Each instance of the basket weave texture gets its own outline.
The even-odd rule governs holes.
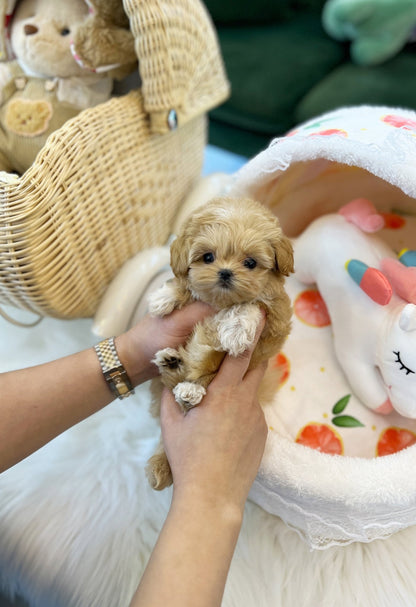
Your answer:
[[[135,37],[136,53],[140,60],[140,71],[143,83],[142,87],[145,103],[145,109],[151,119],[151,127],[154,132],[164,133],[168,131],[167,114],[174,107],[180,125],[223,101],[228,94],[228,87],[219,53],[216,35],[205,7],[194,0],[125,0],[124,5],[130,19],[131,29]]]
[[[227,97],[228,87],[214,30],[203,6],[198,0],[177,1],[125,0],[125,8],[135,37],[143,88],[82,112],[50,136],[31,167],[20,177],[0,173],[0,303],[59,318],[89,317],[94,314],[104,290],[125,261],[140,250],[165,243],[170,234],[174,218],[185,196],[200,175],[206,138],[206,111]],[[167,126],[167,116],[172,108],[177,112],[179,127],[171,131]],[[205,63],[201,74],[202,57]]]

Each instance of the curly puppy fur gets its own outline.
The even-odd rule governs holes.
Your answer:
[[[222,197],[213,200],[189,218],[175,241],[171,244],[171,262],[174,278],[151,296],[149,303],[150,314],[163,316],[197,299],[208,303],[218,312],[197,325],[187,343],[176,350],[167,348],[158,352],[153,360],[158,367],[163,384],[173,391],[176,401],[185,413],[200,402],[227,352],[236,357],[252,344],[261,315],[260,308],[265,309],[267,316],[265,327],[252,356],[250,366],[254,367],[279,352],[290,330],[292,311],[291,302],[284,288],[284,279],[294,270],[293,249],[290,241],[282,232],[278,219],[263,205],[253,200]],[[170,468],[161,442],[155,455],[150,458],[147,470],[149,482],[154,489],[161,489],[173,483]],[[160,389],[153,399],[153,413],[158,416],[160,404]]]

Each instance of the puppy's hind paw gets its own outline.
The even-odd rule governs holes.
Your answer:
[[[157,453],[149,459],[146,469],[146,473],[149,484],[154,489],[159,491],[171,485],[173,481],[171,469],[165,453]]]
[[[185,413],[190,409],[199,404],[206,393],[205,389],[202,385],[191,382],[181,382],[174,387],[173,392],[175,399]]]
[[[154,358],[152,361],[158,368],[161,373],[167,368],[173,370],[179,368],[182,363],[179,353],[175,349],[171,348],[167,348],[157,351]]]

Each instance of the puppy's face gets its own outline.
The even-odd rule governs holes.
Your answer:
[[[237,207],[234,199],[222,199],[218,205],[211,203],[202,211],[194,215],[188,223],[182,236],[173,243],[171,258],[172,267],[176,275],[186,275],[188,286],[194,297],[212,305],[217,309],[240,303],[263,299],[262,295],[270,288],[270,284],[276,277],[293,271],[293,258],[291,244],[282,233],[276,218],[260,204],[245,200],[239,201]],[[285,267],[279,269],[279,255]]]
[[[252,231],[247,232],[236,225],[222,226],[208,226],[195,239],[190,247],[188,278],[190,288],[194,296],[214,306],[219,308],[256,299],[264,290],[269,272],[273,271],[275,266],[274,255],[271,247],[264,244]]]

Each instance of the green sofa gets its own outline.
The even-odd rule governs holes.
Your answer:
[[[232,93],[228,101],[210,113],[210,143],[242,155],[250,157],[266,147],[273,137],[282,135],[300,122],[335,108],[348,105],[372,104],[416,108],[416,46],[410,43],[393,59],[376,67],[360,67],[350,61],[349,44],[335,41],[322,29],[321,17],[324,0],[204,0],[216,27],[228,76],[232,87]]]

